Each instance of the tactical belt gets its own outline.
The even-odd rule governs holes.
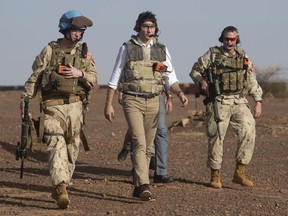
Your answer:
[[[240,95],[241,91],[237,90],[234,91],[230,90],[224,90],[220,92],[222,93],[220,94],[225,95]]]
[[[122,93],[125,94],[130,95],[132,96],[144,98],[148,99],[153,98],[157,96],[159,96],[159,94],[146,93],[140,92],[126,91]]]
[[[73,103],[80,101],[80,97],[76,95],[72,95],[70,96],[65,98],[57,99],[49,99],[42,102],[45,108],[46,107],[58,105],[61,105]]]

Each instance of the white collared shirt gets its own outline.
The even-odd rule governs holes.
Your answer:
[[[125,66],[128,60],[127,53],[127,47],[126,45],[122,45],[119,50],[115,64],[109,81],[108,84],[109,87],[115,90],[118,88],[118,84],[122,77],[124,72]],[[165,81],[168,86],[170,86],[176,82],[178,82],[178,80],[174,69],[172,63],[170,54],[167,48],[165,47],[166,48],[165,53],[166,51],[166,60],[164,63],[168,68],[167,67],[167,72],[164,72],[165,76]],[[145,47],[150,48],[153,44],[153,40],[152,40],[146,45],[141,41],[139,37],[137,37],[139,44],[140,44]]]

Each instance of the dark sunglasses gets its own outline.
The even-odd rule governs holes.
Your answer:
[[[235,42],[237,40],[237,36],[236,38],[231,38],[225,37],[224,39],[227,43],[228,41]]]

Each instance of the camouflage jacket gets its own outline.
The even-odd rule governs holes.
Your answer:
[[[215,48],[215,47],[213,47],[208,50],[203,56],[199,57],[197,62],[195,62],[189,75],[191,77],[195,84],[199,83],[204,79],[205,75],[205,70],[209,68],[211,65],[215,64],[215,58],[213,57],[214,53],[212,53]],[[253,97],[255,101],[262,101],[262,96],[263,92],[256,79],[256,75],[254,71],[253,66],[250,60],[248,59],[249,63],[248,62],[249,67],[246,74],[247,76],[246,78],[247,84],[245,87],[245,92]],[[243,49],[236,47],[235,50],[235,55],[238,53],[244,53],[245,57],[248,58],[246,55]],[[217,49],[221,50],[221,54],[225,57],[229,56],[228,52],[224,52],[222,47],[216,47]]]
[[[41,52],[36,58],[32,66],[32,68],[33,72],[25,83],[24,87],[24,91],[21,95],[22,100],[26,95],[30,98],[36,97],[35,96],[40,89],[41,92],[41,85],[43,77],[43,74],[50,66],[51,59],[53,51],[51,45],[46,45]],[[96,70],[95,63],[92,57],[90,52],[88,52],[87,55],[87,61],[89,61],[88,66],[87,66],[85,71],[81,71],[83,72],[83,77],[79,78],[78,79],[79,82],[83,84],[83,86],[85,86],[88,91],[92,89],[97,83],[97,78],[98,76]],[[82,45],[79,43],[77,43],[71,52],[72,54],[76,52],[76,50]]]

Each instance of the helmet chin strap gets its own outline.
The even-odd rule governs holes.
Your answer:
[[[75,44],[82,40],[84,34],[84,30],[83,33],[82,32],[81,36],[78,40],[74,41],[71,39],[71,34],[69,30],[67,30],[65,36],[64,34],[65,40],[66,38],[69,42],[70,41],[74,44]],[[68,36],[67,34],[68,32]]]

